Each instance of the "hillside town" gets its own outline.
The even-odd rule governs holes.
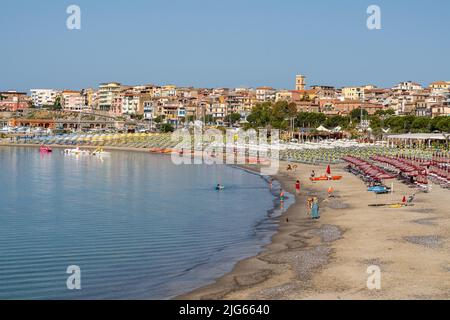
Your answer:
[[[96,88],[88,88],[80,90],[32,89],[28,92],[8,91],[0,92],[0,126],[16,126],[58,129],[95,129],[104,130],[117,128],[133,122],[135,128],[140,127],[146,130],[154,130],[168,127],[172,129],[194,121],[201,121],[206,124],[220,126],[240,126],[249,122],[249,117],[257,106],[265,104],[287,103],[294,112],[300,114],[320,114],[328,118],[338,118],[349,117],[352,113],[366,115],[368,120],[371,115],[413,116],[432,119],[450,115],[450,81],[437,81],[426,86],[410,81],[402,82],[391,88],[379,88],[372,84],[339,88],[325,85],[315,85],[307,86],[307,78],[303,75],[297,75],[291,90],[263,86],[255,88],[198,88],[167,85],[160,86],[151,84],[131,86],[115,82],[102,83]],[[43,111],[52,113],[52,121],[59,118],[60,122],[50,121]],[[84,126],[80,124],[80,119],[82,114]],[[308,127],[303,121],[299,126]],[[314,126],[325,124],[317,122]]]

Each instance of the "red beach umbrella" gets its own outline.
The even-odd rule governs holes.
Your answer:
[[[326,171],[327,174],[330,175],[331,175],[331,169],[330,165],[328,165]]]

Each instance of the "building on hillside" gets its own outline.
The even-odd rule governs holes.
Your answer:
[[[51,106],[55,104],[56,100],[57,97],[60,96],[60,92],[56,90],[50,89],[31,89],[31,99],[32,105],[38,108],[41,108],[45,106]]]
[[[99,88],[97,94],[97,99],[98,103],[97,106],[100,111],[102,111],[109,112],[112,106],[112,104],[114,100],[120,93],[124,88],[120,83],[114,82],[111,82],[107,83],[103,83],[99,85]]]
[[[140,109],[139,111],[140,94],[138,92],[137,94],[132,92],[127,92],[123,94],[122,98],[121,113],[124,115],[136,115],[140,114],[143,115],[143,107],[141,111]]]
[[[161,97],[175,97],[177,94],[177,87],[174,85],[164,85],[166,86],[162,86],[161,89],[160,93]]]
[[[31,101],[30,97],[26,93],[22,92],[12,91],[8,91],[4,92],[0,92],[0,111],[22,111],[30,107]]]
[[[123,94],[121,93],[114,96],[109,110],[108,113],[110,116],[115,117],[122,116],[122,110]]]
[[[345,100],[343,101],[339,100],[335,100],[333,103],[329,102],[324,109],[326,109],[326,114],[333,115],[340,115],[345,116],[350,114],[353,110],[362,108],[367,111],[370,116],[376,113],[376,111],[385,109],[382,104],[362,103],[361,101],[353,100]]]
[[[420,84],[410,81],[405,81],[407,82],[402,82],[392,88],[393,91],[398,92],[410,92],[419,91],[423,90],[423,88]]]
[[[342,94],[343,100],[362,100],[364,96],[365,90],[371,90],[376,89],[376,86],[372,85],[367,85],[365,86],[357,86],[343,87],[342,90]]]
[[[158,106],[156,110],[153,107],[152,112],[154,117],[161,116],[163,116],[166,123],[172,123],[170,124],[178,125],[179,123],[184,121],[186,116],[186,109],[184,105],[179,103],[165,103],[165,104]]]
[[[317,113],[321,112],[320,104],[319,104],[317,99],[316,99],[312,101],[296,101],[294,102],[296,106],[297,110],[297,112],[304,112],[313,113]]]
[[[62,99],[61,104],[64,111],[69,112],[78,112],[85,111],[89,109],[86,103],[85,96],[81,94],[81,92],[80,91],[68,90],[63,90],[61,96]]]
[[[257,102],[261,103],[264,102],[274,102],[276,98],[276,90],[271,87],[265,86],[261,87],[258,87],[256,90],[256,98]]]
[[[434,119],[434,117],[443,116],[450,116],[450,101],[447,101],[442,104],[436,105],[432,105],[430,109],[431,109],[431,114]]]
[[[318,99],[318,94],[317,90],[313,89],[309,89],[311,90],[297,90],[291,91],[292,101],[293,102],[297,104],[298,102],[303,101],[311,101],[316,99],[317,97]]]
[[[321,99],[335,99],[337,98],[337,94],[336,89],[332,86],[317,85],[313,85],[312,87],[311,85],[311,90],[314,90],[316,95]]]
[[[390,97],[391,93],[390,89],[375,88],[373,89],[364,89],[364,101],[366,102],[378,104],[380,103],[384,104],[389,97]]]
[[[84,98],[86,104],[90,110],[98,109],[97,108],[97,91],[92,88],[81,89],[81,94]]]
[[[429,85],[430,93],[433,95],[448,95],[450,91],[450,81],[436,81],[438,82],[434,82]]]
[[[306,77],[303,75],[297,75],[296,78],[295,90],[298,91],[305,90],[306,86]]]
[[[278,90],[276,94],[275,102],[284,101],[288,102],[292,102],[292,91],[286,90]]]

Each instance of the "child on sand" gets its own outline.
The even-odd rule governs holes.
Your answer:
[[[328,197],[330,198],[334,197],[333,196],[334,189],[331,187],[329,187],[328,190]]]
[[[313,198],[309,197],[307,200],[307,215],[310,216],[311,214],[312,206],[313,202]]]
[[[297,180],[295,185],[296,193],[299,194],[300,194],[300,190],[301,186],[300,187],[300,182],[301,181]]]

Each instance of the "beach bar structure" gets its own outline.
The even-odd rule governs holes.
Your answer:
[[[421,147],[430,148],[434,145],[438,144],[449,148],[450,133],[416,133],[418,134],[411,133],[406,134],[399,134],[385,135],[383,138],[383,143],[391,147],[401,146],[404,147]]]

